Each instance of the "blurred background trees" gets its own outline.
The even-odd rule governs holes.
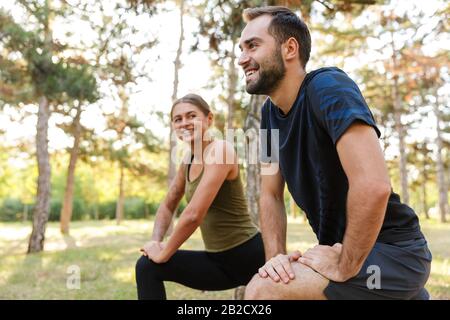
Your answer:
[[[260,5],[285,5],[293,9],[309,24],[313,39],[313,50],[307,71],[334,64],[347,72],[358,83],[382,131],[382,145],[391,174],[394,190],[425,219],[448,220],[450,119],[449,96],[449,25],[450,5],[444,1],[434,0],[424,5],[421,1],[373,0],[244,1],[140,0],[111,2],[87,0],[21,0],[13,3],[0,3],[0,221],[32,221],[33,228],[28,247],[29,252],[41,251],[44,246],[46,221],[60,221],[61,233],[68,234],[72,220],[124,219],[144,218],[154,214],[176,169],[169,156],[176,145],[170,142],[169,111],[173,101],[189,92],[200,93],[213,107],[216,128],[224,134],[227,128],[259,129],[259,108],[266,97],[250,96],[245,92],[243,74],[237,65],[239,36],[244,24],[241,16],[243,8]],[[247,187],[248,203],[256,220],[258,209],[259,167],[243,160],[241,171]],[[286,192],[286,206],[291,214],[297,214],[298,210]],[[257,136],[247,135],[247,141]]]

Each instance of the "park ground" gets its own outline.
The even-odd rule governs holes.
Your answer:
[[[37,254],[26,255],[27,242],[31,229],[30,223],[0,223],[0,299],[136,299],[134,271],[135,262],[140,256],[139,249],[142,244],[149,239],[153,223],[148,220],[128,220],[117,226],[114,221],[94,221],[72,222],[70,236],[61,236],[58,223],[49,223],[47,227],[45,246],[45,251]],[[431,274],[426,287],[434,299],[450,299],[450,224],[443,224],[433,221],[422,221],[422,229],[427,238],[433,257]],[[233,290],[206,292],[190,289],[174,283],[167,283],[166,287],[168,299],[233,299]],[[298,219],[289,219],[288,238],[289,250],[297,249],[305,250],[315,244],[315,239],[308,224]],[[203,249],[200,233],[198,230],[183,246],[184,249]],[[80,271],[81,279],[79,289],[68,289],[67,282],[74,267]]]

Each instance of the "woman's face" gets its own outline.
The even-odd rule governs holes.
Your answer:
[[[204,134],[210,126],[212,122],[212,114],[210,113],[206,116],[201,110],[200,108],[192,104],[183,102],[177,104],[173,107],[172,114],[172,125],[174,130],[176,134],[179,139],[188,143],[192,143],[196,139],[202,139]]]

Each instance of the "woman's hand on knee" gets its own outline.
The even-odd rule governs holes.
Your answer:
[[[164,244],[165,243],[153,240],[148,242],[139,250],[141,251],[143,255],[148,257],[149,253],[155,251],[155,249],[161,250],[164,248]]]

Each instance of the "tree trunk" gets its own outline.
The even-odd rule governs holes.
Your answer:
[[[420,152],[422,155],[422,163],[421,174],[423,178],[423,180],[421,184],[422,202],[422,208],[426,219],[428,220],[430,217],[429,218],[427,199],[427,192],[426,185],[428,180],[427,159],[428,155],[428,151],[426,142],[424,142],[419,148],[414,151],[416,152]]]
[[[407,158],[405,144],[405,135],[403,126],[401,122],[401,111],[396,107],[394,112],[395,128],[398,135],[399,147],[399,168],[401,184],[402,202],[409,205],[408,177],[407,168]],[[396,102],[395,105],[399,105]]]
[[[144,202],[144,219],[147,219],[149,216],[149,212],[147,203]]]
[[[427,201],[426,181],[426,179],[425,178],[425,180],[422,184],[422,205],[424,213],[426,219],[427,219],[431,218],[429,217]]]
[[[179,18],[180,24],[180,32],[177,51],[176,56],[174,62],[174,77],[172,97],[172,104],[176,100],[178,95],[179,77],[179,71],[182,67],[181,58],[183,46],[184,36],[184,0],[180,0],[180,14]],[[170,122],[170,135],[169,139],[170,143],[169,150],[169,165],[168,178],[167,183],[169,188],[172,181],[176,174],[176,164],[175,159],[172,154],[174,152],[176,145],[176,137],[173,137],[174,133]]]
[[[242,300],[244,299],[245,291],[246,286],[239,286],[234,290],[233,295],[233,300]]]
[[[23,214],[23,222],[26,222],[28,219],[28,204],[26,203],[24,203]]]
[[[256,164],[247,163],[247,176],[246,180],[247,186],[246,185],[247,199],[248,209],[253,221],[257,225],[259,225],[259,205],[260,183],[260,169],[259,156]],[[258,95],[253,95],[251,98],[250,104],[245,122],[244,129],[246,133],[253,129],[255,133],[259,132],[260,120],[260,110],[265,98],[264,96]],[[257,134],[254,138],[258,139],[259,135]],[[247,154],[247,158],[251,156],[250,154]],[[260,143],[257,141],[258,145]]]
[[[260,169],[260,158],[258,155],[256,164],[252,164],[250,161],[247,163],[246,184],[247,203],[249,212],[254,223],[259,227],[259,199],[261,184]],[[253,129],[256,134],[258,149],[259,150],[259,144],[261,113],[261,108],[266,96],[262,95],[252,95],[251,98],[249,107],[244,125],[244,130],[246,134]],[[240,286],[234,290],[234,300],[243,300],[245,293],[245,286]],[[273,4],[266,0],[259,4],[262,6]],[[248,151],[246,156],[249,160],[251,156]]]
[[[36,203],[33,214],[33,225],[28,247],[27,253],[39,252],[43,250],[45,237],[46,224],[48,220],[50,207],[51,187],[51,170],[49,161],[48,142],[48,123],[50,115],[49,102],[45,95],[40,98],[37,124],[36,139],[36,151],[38,167],[38,177]]]
[[[180,14],[179,18],[180,24],[180,31],[177,51],[176,56],[174,62],[174,77],[172,97],[172,104],[176,100],[178,96],[179,76],[179,71],[182,67],[181,58],[183,46],[184,36],[184,0],[180,0]],[[176,158],[175,154],[176,150],[176,139],[171,123],[171,119],[169,119],[170,128],[169,145],[169,153],[168,157],[169,163],[169,167],[167,181],[167,185],[169,188],[176,174]],[[173,229],[174,219],[173,218],[166,233],[168,235],[172,234]],[[175,219],[177,212],[176,208],[173,214]]]
[[[95,185],[95,181],[97,181],[97,173],[96,169],[97,161],[96,161],[91,164],[92,176],[94,183],[93,187],[94,197],[94,220],[97,221],[99,220],[99,200],[98,193],[97,189]]]
[[[120,164],[120,169],[119,190],[119,195],[116,207],[116,219],[117,225],[120,225],[121,221],[123,220],[124,212],[124,168],[122,164]]]
[[[236,90],[238,78],[237,70],[235,65],[236,59],[235,51],[236,43],[237,39],[233,38],[233,42],[232,49],[230,56],[228,75],[228,93],[227,102],[228,106],[227,125],[228,129],[232,129],[233,127],[235,99]]]
[[[436,129],[437,133],[436,138],[437,153],[436,158],[437,172],[439,195],[439,204],[440,218],[441,222],[446,222],[446,216],[448,204],[448,189],[445,177],[445,172],[443,160],[441,151],[443,148],[442,133],[440,125],[441,119],[441,114],[439,108],[439,103],[437,91],[435,94],[436,102],[433,107],[436,119]]]
[[[392,44],[393,53],[392,57],[394,77],[394,81],[392,90],[393,94],[394,117],[395,125],[395,129],[397,133],[398,137],[399,145],[399,155],[400,159],[399,163],[399,167],[401,183],[401,190],[403,203],[409,204],[408,180],[407,163],[407,157],[405,143],[405,131],[403,126],[401,122],[402,108],[401,98],[400,96],[398,80],[398,73],[396,52],[393,41]]]
[[[255,162],[249,160],[253,155],[251,149],[247,147],[246,158],[247,169],[246,172],[246,187],[247,205],[252,221],[257,225],[259,225],[259,205],[260,183],[260,166],[259,157],[257,157]],[[264,96],[256,95],[252,95],[249,106],[247,116],[245,120],[244,129],[247,139],[248,146],[256,142],[259,147],[259,140],[260,114],[260,110],[265,98]],[[244,300],[245,286],[240,286],[235,289],[233,296],[233,299],[238,300]]]
[[[296,213],[296,204],[292,196],[290,195],[289,194],[289,199],[290,213],[293,218],[295,218],[297,214]]]
[[[98,201],[95,202],[94,213],[94,220],[97,221],[99,220],[99,210]]]
[[[60,218],[60,230],[62,234],[69,234],[69,224],[71,220],[73,208],[73,199],[74,187],[75,175],[76,163],[78,158],[79,150],[79,146],[81,135],[81,130],[82,130],[80,121],[81,113],[81,107],[82,106],[78,105],[77,112],[73,122],[74,130],[74,142],[73,146],[70,151],[70,157],[67,178],[64,199],[61,211]]]

